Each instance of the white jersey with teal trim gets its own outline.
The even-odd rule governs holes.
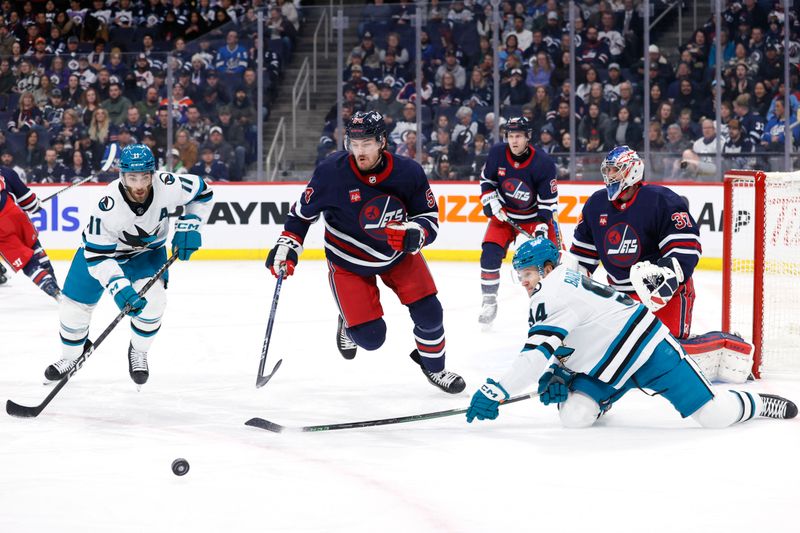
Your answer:
[[[518,359],[507,376],[500,380],[509,393],[516,393],[536,382],[553,361],[553,356],[557,355],[565,368],[594,377],[618,389],[649,359],[658,344],[669,336],[669,331],[647,308],[627,296],[562,265],[556,268],[540,282],[530,301],[529,337]],[[564,346],[557,354],[555,349]]]
[[[199,218],[201,224],[205,222],[210,210],[213,193],[201,177],[191,174],[178,174],[156,171],[153,177],[153,190],[147,201],[141,204],[133,202],[128,198],[120,178],[109,183],[93,212],[83,233],[83,243],[84,253],[90,274],[105,287],[113,277],[124,276],[119,264],[139,254],[162,247],[166,242],[169,231],[168,215],[180,206],[186,206],[183,216],[193,215]]]

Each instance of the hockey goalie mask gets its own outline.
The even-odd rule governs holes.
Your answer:
[[[618,146],[608,153],[601,165],[600,169],[607,189],[608,199],[612,201],[616,200],[623,191],[629,188],[643,179],[644,169],[644,164],[637,152],[626,146]]]

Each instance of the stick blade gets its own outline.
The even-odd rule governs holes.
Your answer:
[[[256,387],[259,388],[263,387],[271,379],[278,369],[282,363],[282,359],[280,359],[273,368],[272,372],[265,376],[257,376]]]
[[[276,433],[282,433],[285,428],[280,425],[262,418],[255,417],[245,422],[245,425],[262,429]]]
[[[41,410],[37,407],[30,407],[21,405],[16,403],[11,400],[7,400],[6,407],[7,414],[11,416],[22,418],[32,418],[37,417]]]

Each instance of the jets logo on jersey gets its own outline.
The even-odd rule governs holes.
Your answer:
[[[136,231],[136,235],[123,231],[122,234],[121,242],[133,248],[144,248],[156,240],[158,235],[158,225],[156,228],[152,234],[151,234],[137,225],[133,225]]]
[[[608,229],[605,235],[604,242],[605,251],[609,261],[614,265],[620,267],[629,267],[638,262],[641,249],[640,240],[634,229],[626,223],[620,222]]]
[[[109,196],[104,196],[99,202],[99,208],[105,212],[109,211],[114,208],[115,203],[113,198]]]
[[[502,182],[502,188],[503,194],[507,199],[511,206],[518,209],[525,209],[531,206],[533,198],[533,194],[527,183],[516,178],[509,178]]]
[[[388,240],[384,230],[387,223],[393,221],[403,221],[405,218],[405,207],[399,199],[390,195],[383,195],[374,198],[367,202],[362,209],[359,216],[359,222],[365,233],[374,239],[384,241]]]

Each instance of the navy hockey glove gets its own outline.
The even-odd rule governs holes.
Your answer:
[[[110,293],[114,298],[115,302],[121,311],[125,311],[128,316],[138,316],[147,304],[147,300],[139,296],[132,287],[130,281],[123,277],[116,277],[111,279],[107,287]]]
[[[190,256],[201,247],[201,235],[199,231],[201,221],[198,216],[189,214],[180,217],[176,222],[175,227],[175,231],[172,242],[172,253],[177,256],[182,261],[189,260]]]
[[[279,270],[284,266],[285,274],[285,278],[292,275],[301,255],[303,251],[302,245],[298,237],[288,232],[283,231],[276,244],[270,251],[266,261],[266,265],[277,279]]]
[[[533,230],[532,235],[535,237],[539,237],[548,238],[549,227],[547,223],[541,222],[536,225]]]
[[[496,191],[492,191],[481,196],[481,202],[483,206],[484,214],[489,218],[494,217],[503,222],[507,221],[508,217],[501,201],[500,194]]]
[[[483,420],[487,419],[492,420],[496,419],[499,413],[499,404],[510,397],[502,385],[490,378],[479,390],[474,393],[469,407],[466,413],[467,422],[471,423],[474,419]]]
[[[540,400],[544,405],[548,405],[552,403],[561,403],[567,400],[569,391],[569,387],[575,376],[575,373],[554,362],[539,379],[537,392]]]
[[[684,280],[682,269],[676,258],[660,258],[655,265],[647,261],[637,263],[631,267],[630,274],[631,282],[642,303],[654,313],[658,311],[667,304]]]
[[[392,221],[387,223],[385,231],[388,238],[388,243],[394,250],[414,254],[418,253],[424,244],[426,234],[424,229],[418,224],[414,222],[402,222]]]

